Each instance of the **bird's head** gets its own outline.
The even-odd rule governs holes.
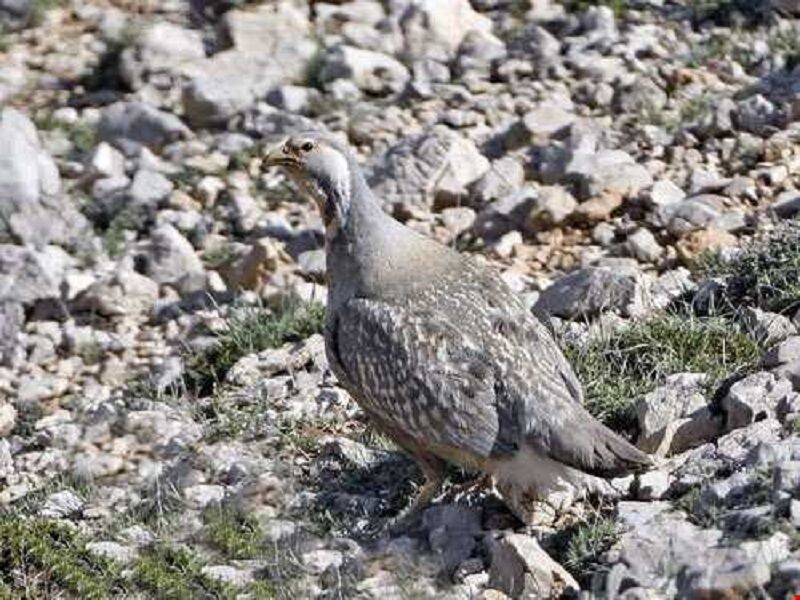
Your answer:
[[[301,134],[290,136],[267,152],[262,161],[262,167],[278,166],[283,168],[294,182],[316,202],[328,232],[336,231],[346,220],[350,208],[353,171],[357,168],[348,149],[329,135],[318,132],[307,132]]]

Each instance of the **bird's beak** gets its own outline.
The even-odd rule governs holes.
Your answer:
[[[297,157],[284,151],[285,145],[285,141],[266,151],[261,163],[262,170],[272,166],[289,166],[296,165],[298,162]]]

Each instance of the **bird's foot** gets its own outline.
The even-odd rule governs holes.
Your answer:
[[[410,508],[406,508],[396,515],[387,519],[383,524],[381,528],[381,532],[386,534],[391,537],[402,535],[414,530],[420,515],[420,510],[411,511]]]
[[[449,499],[456,500],[462,496],[472,492],[477,493],[492,486],[492,478],[491,474],[483,473],[474,478],[451,487],[444,496]]]
[[[443,481],[441,476],[428,478],[418,492],[412,503],[395,516],[387,520],[384,524],[381,529],[391,535],[398,535],[409,531],[415,523],[420,514],[431,502],[438,493],[442,485]]]

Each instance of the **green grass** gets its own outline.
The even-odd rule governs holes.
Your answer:
[[[617,18],[623,17],[628,9],[628,0],[562,0],[562,4],[568,12],[583,12],[589,8],[595,6],[602,5],[610,7]]]
[[[35,423],[45,415],[43,406],[38,402],[26,402],[17,404],[17,415],[14,426],[13,434],[19,436],[26,438],[35,435],[36,431],[35,427]]]
[[[574,524],[558,532],[553,540],[553,547],[551,553],[579,582],[584,587],[590,586],[593,575],[602,570],[602,557],[618,540],[622,532],[621,528],[611,515],[598,513],[589,516],[585,521]]]
[[[138,229],[139,225],[140,219],[132,210],[124,209],[112,218],[104,232],[102,237],[104,246],[108,254],[112,258],[118,258],[124,253],[126,244],[126,231]]]
[[[92,482],[75,476],[68,472],[56,474],[47,479],[41,487],[29,492],[12,503],[14,514],[24,516],[30,516],[39,512],[43,507],[47,498],[54,493],[65,491],[71,491],[85,501],[89,501],[93,496],[96,488]]]
[[[762,7],[767,3],[752,2],[754,0],[689,0],[688,6],[692,20],[695,24],[705,21],[713,21],[720,24],[731,24],[743,19],[749,23],[756,23],[769,21],[771,17],[771,9]]]
[[[699,317],[692,314],[688,308],[680,308],[645,320],[591,341],[587,344],[566,344],[565,352],[584,386],[586,407],[595,416],[614,429],[633,432],[636,426],[635,403],[638,397],[664,382],[668,375],[683,372],[702,372],[708,375],[708,385],[711,390],[727,376],[741,371],[756,363],[761,353],[757,344],[742,333],[733,322],[722,317]]]
[[[259,579],[240,589],[207,577],[201,570],[208,562],[193,550],[164,543],[156,543],[140,550],[138,558],[127,568],[110,559],[90,553],[85,546],[91,539],[73,526],[58,521],[39,518],[30,518],[17,514],[0,514],[0,599],[80,597],[88,600],[129,597],[146,597],[188,600],[199,598],[232,599],[245,592],[250,598],[270,600],[276,596],[273,584],[266,579]],[[228,558],[258,558],[263,556],[257,545],[261,535],[253,518],[233,513],[220,513],[206,521],[211,534],[211,543]]]
[[[264,535],[258,522],[253,516],[231,507],[216,506],[206,510],[203,515],[208,543],[229,559],[251,559],[263,557],[265,549]]]
[[[94,128],[83,123],[77,123],[69,127],[68,132],[69,137],[76,149],[82,153],[86,153],[92,150],[97,144],[97,134]]]
[[[729,58],[741,65],[747,73],[759,75],[752,70],[762,64],[764,57],[756,54],[753,50],[753,44],[756,39],[765,40],[769,48],[769,59],[773,60],[782,56],[785,62],[784,68],[789,72],[800,63],[800,28],[793,26],[746,27],[737,24],[729,28],[722,28],[710,31],[707,35],[691,42],[691,51],[687,62],[688,66],[695,67],[707,66],[711,61]]]
[[[710,95],[704,93],[685,100],[677,109],[667,110],[653,106],[647,106],[638,113],[637,119],[640,124],[653,125],[659,127],[670,133],[675,133],[681,129],[695,125],[711,110],[714,100]]]
[[[16,515],[2,515],[0,519],[0,597],[7,593],[9,597],[46,598],[58,596],[57,592],[68,592],[74,596],[91,600],[118,596],[124,589],[120,566],[105,558],[94,556],[85,549],[86,539],[71,527],[57,522],[43,519],[26,519]]]
[[[786,67],[787,71],[791,71],[800,64],[800,27],[795,26],[784,29],[777,29],[770,32],[767,41],[772,55],[784,55],[786,62]]]
[[[252,160],[257,157],[259,153],[259,149],[256,145],[239,151],[230,156],[229,170],[247,170],[249,167]]]
[[[169,175],[170,180],[174,183],[177,188],[186,191],[190,192],[196,188],[205,175],[202,171],[190,167],[186,167],[181,170],[173,174]]]
[[[696,269],[701,276],[723,278],[726,283],[723,304],[718,310],[735,310],[743,306],[753,306],[769,311],[783,313],[792,313],[800,307],[800,221],[791,221],[783,224],[774,232],[764,239],[752,243],[731,261],[725,261],[715,254],[705,255],[698,263]]]
[[[67,3],[63,0],[33,0],[32,5],[32,23],[35,25],[40,25],[43,23],[46,13],[61,6],[65,6]]]
[[[286,304],[279,312],[268,311],[262,308],[247,308],[229,320],[227,329],[221,334],[211,349],[204,353],[192,356],[187,362],[186,388],[202,396],[210,394],[236,362],[244,356],[270,348],[276,348],[288,342],[300,341],[315,333],[322,332],[324,320],[324,307],[317,303],[304,303],[295,302]]]
[[[70,123],[66,123],[54,120],[49,114],[35,120],[38,129],[44,131],[50,131],[58,129],[62,130],[78,152],[84,154],[94,149],[98,142],[96,130],[91,126],[82,122]]]
[[[186,549],[163,544],[154,544],[145,550],[135,564],[132,579],[136,586],[151,593],[153,597],[180,600],[191,600],[195,598],[233,598],[237,595],[231,587],[207,577],[200,572],[204,564],[197,555]]]
[[[207,268],[212,269],[217,269],[229,262],[233,259],[235,255],[230,244],[223,243],[212,247],[203,253],[202,259]]]
[[[259,579],[255,581],[248,587],[248,591],[256,598],[288,598],[292,596],[296,578],[302,576],[303,572],[295,555],[296,548],[293,542],[285,542],[280,545],[273,543],[267,539],[258,521],[254,516],[239,508],[231,505],[210,507],[203,514],[205,542],[226,560],[262,560],[266,566]]]

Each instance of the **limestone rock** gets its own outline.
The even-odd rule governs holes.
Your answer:
[[[614,268],[598,266],[584,268],[564,276],[543,291],[536,305],[536,309],[552,315],[571,319],[595,316],[602,312],[610,310],[618,310],[627,315],[641,304],[644,293],[643,281],[638,269],[631,267]]]
[[[404,53],[410,60],[425,58],[444,63],[452,58],[466,35],[472,30],[491,35],[492,23],[489,18],[478,13],[471,7],[468,0],[422,0],[408,5],[400,20],[400,25],[404,35]]]
[[[596,153],[586,152],[576,152],[565,168],[565,177],[570,181],[574,181],[578,184],[581,195],[584,199],[606,192],[616,193],[626,197],[636,195],[639,191],[652,185],[653,181],[652,175],[642,166],[636,163],[634,159],[627,153],[619,150],[602,150]]]
[[[28,25],[32,17],[34,9],[34,2],[31,0],[0,0],[0,30],[12,31],[24,28]]]
[[[631,255],[643,262],[655,262],[659,260],[664,253],[664,249],[658,242],[652,232],[644,228],[639,228],[628,236],[626,243],[627,248]]]
[[[8,437],[13,430],[16,423],[17,411],[12,404],[5,402],[0,402],[0,438]]]
[[[171,142],[189,137],[191,133],[184,123],[176,116],[157,109],[148,104],[134,101],[128,102],[121,101],[113,104],[103,110],[98,126],[98,133],[101,138],[115,144],[131,144],[142,145],[152,148],[159,148]]]
[[[469,558],[477,544],[475,539],[481,534],[481,521],[479,512],[474,509],[465,507],[444,505],[429,508],[423,514],[423,524],[428,533],[428,541],[431,548],[440,561],[445,572],[451,572],[465,560]]]
[[[492,162],[489,170],[485,173],[470,186],[470,201],[472,206],[478,208],[508,195],[522,185],[524,181],[524,168],[518,159],[507,156]]]
[[[780,314],[767,312],[754,307],[746,307],[741,316],[741,326],[744,332],[760,344],[766,346],[774,344],[783,340],[797,333],[796,327],[788,317]]]
[[[234,9],[227,12],[221,25],[232,43],[232,48],[218,53],[197,64],[192,79],[183,91],[183,106],[189,123],[200,126],[221,124],[238,112],[250,106],[277,85],[304,83],[307,66],[317,51],[317,44],[310,39],[310,23],[306,15],[293,2],[282,0],[278,2],[261,4],[253,10]]]
[[[535,538],[521,534],[508,533],[499,539],[489,539],[488,544],[491,561],[489,572],[489,587],[501,590],[511,597],[548,597],[560,595],[568,590],[576,592],[580,589],[573,577],[560,565],[553,560],[539,545]]]
[[[74,265],[74,260],[58,246],[46,246],[38,251],[26,247],[0,243],[0,302],[11,302],[28,305],[40,300],[61,298],[61,286],[66,274],[67,269]]]
[[[145,28],[132,44],[122,52],[120,59],[120,72],[126,83],[134,89],[139,89],[150,80],[165,76],[176,77],[190,75],[198,63],[206,58],[202,36],[199,31],[185,28],[166,21],[158,21]]]
[[[705,374],[683,373],[669,376],[664,384],[639,399],[636,406],[640,435],[637,445],[643,450],[663,456],[678,453],[718,437],[723,432],[723,422],[710,411],[701,389],[706,379]]]
[[[785,379],[777,379],[769,372],[760,372],[751,375],[733,384],[722,402],[723,409],[727,412],[726,426],[728,430],[736,429],[765,418],[774,418],[780,401],[792,392],[791,383]]]
[[[321,82],[326,83],[340,78],[351,79],[361,90],[371,94],[381,95],[400,92],[410,78],[410,74],[404,65],[392,57],[380,53],[344,45],[340,45],[326,53],[319,76]]]
[[[180,234],[175,228],[170,225],[164,224],[153,230],[143,256],[146,265],[145,269],[148,276],[155,281],[161,284],[170,284],[182,286],[186,289],[204,287],[205,281],[205,274],[202,262],[187,239]]]
[[[53,160],[42,147],[35,126],[26,116],[12,108],[0,109],[0,147],[14,150],[0,153],[0,243],[9,241],[40,246],[49,243],[71,246],[85,245],[88,223],[71,202],[62,195],[59,173]]]
[[[430,207],[438,196],[441,202],[450,203],[462,196],[468,197],[467,187],[489,170],[490,163],[478,150],[473,142],[446,127],[437,125],[419,134],[405,138],[372,161],[367,172],[368,179],[376,195],[389,205],[396,204],[406,204],[410,206]]]

